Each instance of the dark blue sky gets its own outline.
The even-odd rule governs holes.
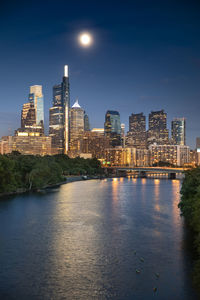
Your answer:
[[[52,101],[52,86],[62,80],[64,64],[68,64],[70,68],[71,104],[78,97],[81,106],[88,112],[92,127],[103,127],[105,113],[107,109],[119,110],[121,117],[121,121],[125,123],[128,131],[128,118],[131,113],[143,112],[147,115],[152,110],[165,109],[168,114],[168,128],[173,117],[186,117],[187,127],[187,143],[194,148],[196,136],[200,136],[200,7],[199,1],[141,1],[116,1],[63,1],[59,0],[55,1],[19,1],[1,1],[0,8],[0,108],[0,136],[10,134],[20,126],[20,115],[22,104],[26,102],[30,85],[42,84],[45,102],[45,108],[46,130],[48,126],[48,111]],[[94,45],[88,49],[81,48],[77,43],[77,35],[84,30],[90,31],[94,37]]]

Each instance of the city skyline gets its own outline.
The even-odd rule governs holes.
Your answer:
[[[169,1],[164,4],[156,1],[150,5],[148,1],[143,1],[139,4],[133,1],[127,1],[126,5],[122,5],[120,1],[116,1],[114,6],[110,3],[91,3],[90,1],[78,2],[78,9],[76,4],[58,1],[59,5],[55,6],[51,0],[48,4],[48,10],[44,3],[18,1],[17,5],[12,0],[9,5],[4,3],[1,8],[2,17],[0,21],[1,25],[2,41],[0,61],[2,71],[0,75],[2,104],[0,118],[0,136],[12,133],[14,129],[20,120],[20,113],[16,114],[17,108],[23,104],[27,94],[27,87],[36,84],[43,86],[45,109],[45,123],[48,124],[48,110],[52,101],[51,87],[57,82],[62,71],[62,66],[66,64],[70,65],[71,91],[71,97],[72,101],[78,97],[89,115],[92,127],[102,127],[105,113],[108,109],[120,111],[121,121],[128,127],[128,112],[137,113],[143,112],[146,116],[150,111],[163,109],[168,112],[168,129],[174,117],[185,117],[187,122],[187,143],[194,148],[196,139],[200,131],[200,125],[198,113],[200,92],[199,87],[200,74],[199,59],[200,41],[196,38],[199,34],[199,4],[194,1],[188,3],[184,1],[173,3]],[[94,37],[93,45],[87,49],[79,46],[77,42],[78,34],[85,30],[89,31]],[[15,78],[10,89],[10,76]],[[29,17],[31,11],[34,16],[33,20]],[[66,15],[66,10],[71,12]],[[99,111],[94,115],[94,110]]]

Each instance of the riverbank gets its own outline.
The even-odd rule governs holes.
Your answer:
[[[101,176],[104,172],[98,159],[84,159],[79,157],[71,159],[66,155],[42,156],[22,155],[16,152],[8,155],[0,155],[0,196],[12,195],[41,189],[57,185],[58,186],[66,182],[66,178],[69,177],[68,181],[77,180],[77,175],[79,181],[81,176]]]
[[[56,188],[60,187],[60,186],[65,184],[74,182],[79,181],[93,180],[98,179],[110,178],[112,177],[100,176],[91,176],[93,175],[84,176],[80,175],[82,176],[66,176],[64,181],[59,182],[54,184],[50,184],[43,187],[39,189],[32,190],[26,189],[19,189],[15,191],[11,192],[0,193],[0,199],[7,196],[17,195],[26,193],[39,192],[54,188]]]
[[[193,273],[193,282],[200,294],[200,168],[194,168],[196,169],[189,170],[185,172],[185,177],[183,180],[181,191],[181,200],[179,204],[179,207],[181,211],[181,215],[184,216],[187,225],[190,230],[191,234],[194,252],[195,255]]]

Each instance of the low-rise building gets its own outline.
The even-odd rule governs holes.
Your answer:
[[[184,166],[184,165],[189,163],[190,159],[190,150],[189,146],[173,145],[151,145],[149,146],[150,156],[150,165],[152,165],[156,164],[160,162],[165,162],[178,166]]]
[[[29,135],[29,133],[28,132],[24,132],[22,136],[22,134],[17,136],[6,136],[1,138],[0,144],[1,154],[7,154],[12,152],[13,151],[17,151],[24,155],[51,155],[51,137],[43,136],[37,136]]]

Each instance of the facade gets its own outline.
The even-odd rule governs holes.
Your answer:
[[[29,135],[31,134],[27,132],[25,133],[24,131],[23,135],[15,136],[10,136],[2,137],[0,144],[1,146],[1,154],[11,153],[13,151],[17,151],[24,155],[51,155],[51,139],[50,137],[42,136],[35,136]]]
[[[45,127],[44,126],[44,99],[42,91],[42,86],[40,85],[33,85],[35,86],[30,86],[29,101],[29,102],[34,104],[35,110],[36,125]]]
[[[23,103],[23,108],[21,112],[21,128],[25,128],[25,126],[34,126],[36,123],[36,111],[33,103],[29,102],[24,104]]]
[[[84,111],[80,106],[78,102],[78,100],[76,100],[76,101],[70,110],[70,156],[74,157],[81,153],[81,144],[83,139],[84,129]]]
[[[114,148],[109,148],[105,150],[105,160],[106,164],[113,166],[119,166],[140,167],[145,167],[149,166],[150,162],[149,154],[149,150],[145,149],[138,149],[134,147],[125,147],[127,148],[120,147],[116,147]]]
[[[69,84],[68,67],[69,66],[65,65],[64,70],[64,75],[61,84],[53,86],[53,104],[49,111],[49,135],[52,139],[52,147],[54,153],[67,153],[69,149],[70,132],[69,131],[69,119],[70,101]]]
[[[151,113],[149,115],[149,127],[147,135],[147,144],[150,145],[156,143],[160,145],[164,145],[169,144],[169,132],[167,128],[167,114],[162,110],[160,111],[151,111]]]
[[[89,119],[88,115],[84,112],[84,131],[90,131],[90,126]]]
[[[182,146],[186,144],[186,123],[185,118],[176,118],[172,121],[171,125],[172,141],[174,145],[182,145]]]
[[[24,131],[29,132],[39,131],[41,135],[44,135],[44,107],[42,90],[42,86],[35,85],[30,87],[29,100],[29,102],[24,104],[21,113],[21,128],[17,130],[22,132]]]
[[[120,112],[108,110],[110,111],[107,111],[105,117],[105,121],[104,125],[105,135],[110,138],[110,145],[113,147],[121,145],[121,129],[120,114],[118,113]]]
[[[184,166],[185,164],[189,164],[190,160],[190,151],[189,146],[173,145],[151,145],[149,146],[150,156],[150,165],[152,165],[156,164],[160,162],[166,162],[172,164],[176,166]]]
[[[103,159],[105,155],[105,149],[110,147],[110,142],[109,137],[108,137],[104,135],[104,131],[98,130],[91,131],[88,131],[84,132],[84,134],[82,142],[82,153],[91,153],[92,157],[96,157],[98,159]]]
[[[129,130],[127,134],[126,141],[126,145],[129,147],[135,147],[141,149],[146,149],[146,117],[142,114],[144,113],[140,113],[138,114],[131,114],[131,116],[129,118]]]
[[[125,124],[123,123],[121,123],[121,141],[122,147],[125,147],[126,138],[125,135]]]

